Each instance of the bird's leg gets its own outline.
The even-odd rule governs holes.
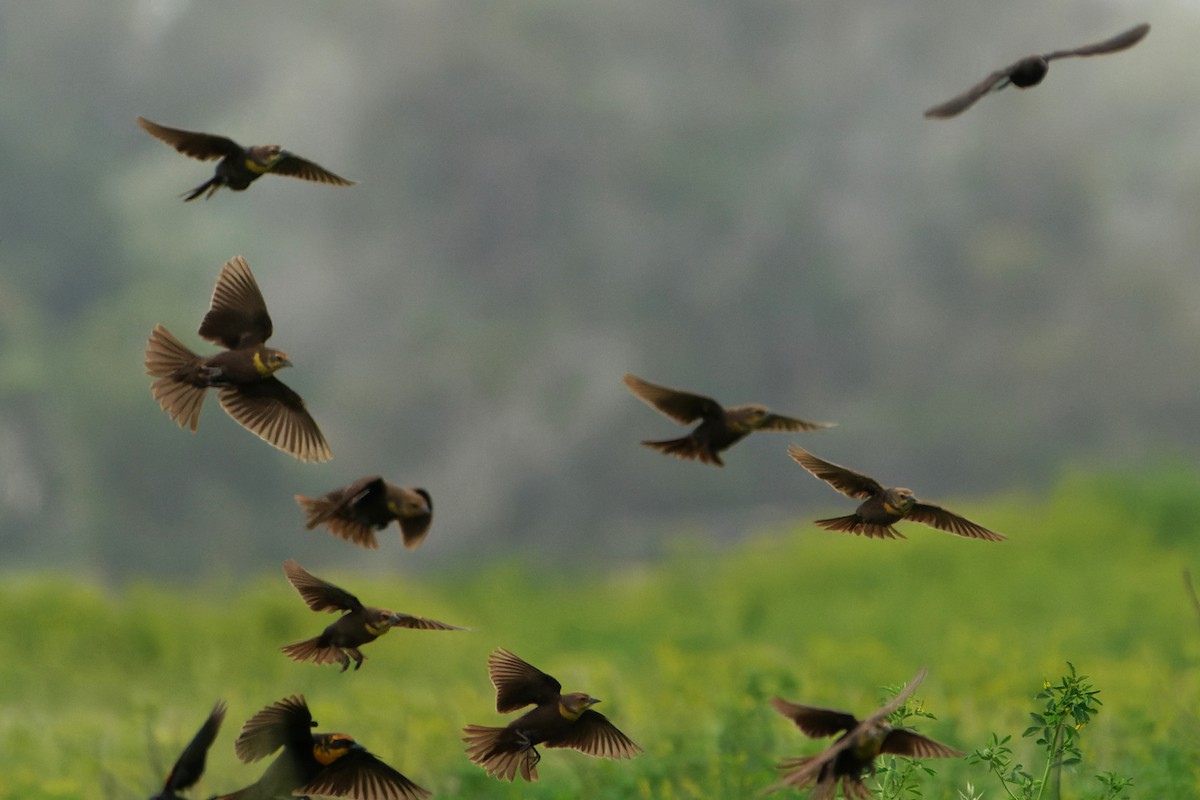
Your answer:
[[[365,658],[361,651],[356,648],[349,648],[349,652],[355,660],[355,671],[357,671],[361,666]]]
[[[344,651],[338,650],[336,653],[336,659],[341,665],[341,669],[340,671],[344,673],[348,668],[350,663],[350,659]]]

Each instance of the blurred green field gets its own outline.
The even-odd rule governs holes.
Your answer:
[[[260,708],[290,693],[305,693],[322,730],[343,730],[441,798],[740,798],[753,796],[773,781],[775,759],[818,749],[767,706],[770,695],[864,713],[878,704],[881,685],[903,683],[923,664],[931,671],[917,695],[938,718],[919,729],[967,752],[986,743],[990,731],[1014,734],[1019,759],[1030,759],[1020,736],[1044,678],[1056,679],[1069,660],[1100,689],[1101,713],[1082,735],[1084,765],[1064,779],[1064,797],[1086,797],[1099,789],[1092,775],[1109,769],[1134,777],[1133,797],[1189,798],[1200,784],[1200,623],[1183,588],[1182,569],[1200,572],[1196,511],[1200,506],[1200,476],[1188,469],[1164,468],[1147,477],[1067,477],[1045,499],[940,500],[1011,538],[1001,545],[969,541],[907,524],[908,541],[865,541],[797,523],[794,529],[765,530],[735,548],[716,548],[681,531],[660,563],[610,568],[571,562],[536,569],[509,562],[475,570],[388,579],[306,567],[374,604],[472,627],[470,632],[395,631],[366,648],[368,659],[359,673],[293,663],[277,651],[284,644],[314,635],[334,617],[310,613],[279,571],[244,584],[213,580],[183,587],[147,584],[111,590],[69,576],[8,574],[0,588],[4,611],[0,641],[0,795],[15,798],[146,798],[219,697],[231,707],[196,798],[252,783],[264,766],[238,763],[231,745],[243,721]],[[505,646],[574,688],[602,697],[601,711],[647,750],[637,760],[612,763],[568,751],[544,751],[538,784],[500,784],[464,758],[459,732],[465,723],[501,724],[484,662],[494,647]],[[982,768],[962,761],[932,763],[939,773],[924,783],[926,797],[951,797],[970,780],[991,799],[1004,796]]]

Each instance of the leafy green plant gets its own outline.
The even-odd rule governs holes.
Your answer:
[[[1067,662],[1068,671],[1055,686],[1047,680],[1034,699],[1044,701],[1043,710],[1031,712],[1033,724],[1022,733],[1023,738],[1034,737],[1045,762],[1040,775],[1034,776],[1021,762],[1014,762],[1013,751],[1008,745],[1012,735],[1001,736],[993,732],[987,746],[975,750],[968,759],[971,764],[986,764],[1011,800],[1040,800],[1044,797],[1059,799],[1063,767],[1081,763],[1082,759],[1079,743],[1081,731],[1098,712],[1101,702],[1097,697],[1099,691],[1087,682],[1087,676],[1078,675],[1072,662]],[[1118,800],[1133,781],[1110,771],[1095,776],[1105,787],[1098,800]],[[976,797],[973,787],[968,787],[971,798]]]

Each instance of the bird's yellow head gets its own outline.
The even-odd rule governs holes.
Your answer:
[[[364,749],[353,738],[346,734],[338,733],[329,734],[313,734],[313,756],[320,763],[327,766],[333,763],[350,752]]]
[[[871,760],[878,756],[882,748],[884,741],[891,729],[885,725],[873,725],[861,731],[855,738],[853,746],[853,752],[856,757],[865,761]]]
[[[600,700],[580,691],[562,695],[559,704],[559,711],[562,716],[571,720],[577,720],[581,714],[592,706],[600,702]]]
[[[398,492],[391,491],[387,500],[387,508],[395,517],[408,518],[422,516],[430,513],[429,502],[420,493],[405,489]]]
[[[269,171],[283,158],[289,153],[278,145],[254,146],[247,151],[248,155],[244,162],[247,169],[259,174],[264,174]]]
[[[285,353],[271,348],[261,347],[255,351],[253,358],[256,370],[261,377],[268,377],[284,367],[291,366],[291,362]]]
[[[369,609],[366,617],[365,624],[367,631],[373,635],[378,636],[383,635],[393,627],[401,622],[402,616],[392,611],[385,609]]]
[[[894,488],[887,491],[883,500],[885,510],[889,513],[904,516],[912,509],[916,501],[912,491],[906,488]]]
[[[726,422],[731,429],[738,432],[750,432],[758,429],[766,420],[769,415],[768,408],[759,404],[746,404],[726,410]]]

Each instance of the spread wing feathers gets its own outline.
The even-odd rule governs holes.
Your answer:
[[[701,418],[716,418],[722,415],[723,409],[714,399],[650,383],[630,374],[626,374],[622,380],[637,397],[680,424],[687,424]]]
[[[421,487],[410,490],[420,496],[425,502],[428,512],[414,516],[401,516],[398,521],[401,529],[403,545],[407,549],[416,549],[427,535],[431,527],[433,510],[432,498],[429,492]]]
[[[940,530],[968,538],[979,539],[989,541],[1004,541],[1006,537],[983,527],[945,509],[935,505],[923,502],[917,502],[904,518],[908,520],[925,524]]]
[[[959,95],[946,102],[928,109],[924,113],[925,118],[947,118],[955,116],[964,111],[984,96],[999,87],[1003,86],[1010,76],[1011,67],[993,71],[986,78]]]
[[[536,766],[539,759],[538,755],[532,747],[526,749],[512,748],[501,741],[507,733],[507,728],[485,726],[470,724],[463,728],[465,735],[463,739],[468,745],[466,752],[471,761],[483,767],[489,776],[502,780],[513,781],[518,772],[525,781],[538,781]]]
[[[197,361],[197,356],[161,325],[156,325],[150,336],[145,353],[145,364],[148,374],[158,378],[151,386],[152,395],[159,404],[180,427],[186,427],[193,431],[197,430],[199,417],[206,394],[206,388],[174,378],[175,372]]]
[[[236,256],[222,267],[212,297],[209,310],[202,321],[199,331],[201,336],[231,349],[242,346],[250,346],[264,342],[272,335],[273,329],[264,298],[243,256]]]
[[[761,431],[785,432],[808,431],[823,429],[834,427],[834,423],[815,422],[797,419],[772,413],[767,415],[757,429]]]
[[[840,492],[848,497],[861,500],[880,495],[884,492],[884,487],[874,479],[845,467],[823,460],[794,444],[788,447],[789,456],[816,477],[824,481]]]
[[[179,152],[196,159],[204,161],[214,160],[229,156],[236,156],[242,152],[242,148],[234,141],[226,137],[199,132],[190,131],[163,126],[139,116],[136,123],[145,131],[173,147]]]
[[[899,530],[892,526],[864,522],[854,514],[841,517],[816,520],[813,524],[831,531],[845,532],[870,538],[907,539]]]
[[[363,612],[363,606],[356,596],[333,584],[318,578],[305,570],[294,560],[286,560],[283,566],[286,577],[298,592],[311,610],[319,612],[323,611],[334,612],[341,610]]]
[[[927,674],[927,667],[922,667],[906,685],[904,689],[889,701],[874,712],[861,723],[865,726],[876,724],[887,717],[902,706],[925,678]]]
[[[305,462],[324,462],[332,457],[328,445],[312,417],[307,412],[301,397],[273,376],[251,383],[220,387],[218,397],[222,406],[237,422],[269,443]]]
[[[1106,40],[1074,49],[1055,51],[1043,56],[1048,61],[1064,57],[1087,56],[1116,52],[1133,46],[1146,36],[1150,28],[1149,24],[1142,23]]]
[[[880,752],[916,758],[953,758],[965,755],[962,751],[940,743],[908,729],[898,728],[889,732],[882,745]]]
[[[379,547],[374,528],[357,521],[329,515],[328,511],[331,504],[325,498],[310,498],[297,495],[296,500],[305,510],[308,517],[306,528],[311,529],[318,524],[323,524],[333,534],[354,544],[369,549],[376,549]],[[314,521],[317,516],[322,517]]]
[[[467,630],[469,629],[430,619],[402,613],[397,614],[398,621],[393,623],[393,627],[400,627],[417,630]]]
[[[770,702],[779,713],[790,720],[808,736],[814,738],[825,738],[853,728],[860,722],[853,715],[845,712],[796,704],[778,697],[773,697]]]
[[[354,181],[343,178],[312,162],[287,152],[271,169],[271,173],[304,179],[311,181],[341,186],[353,185]]]
[[[311,747],[311,728],[316,726],[303,695],[291,695],[261,710],[247,721],[235,743],[235,752],[241,761],[249,763],[262,759],[284,746],[291,745],[303,749]]]
[[[611,759],[632,758],[642,752],[642,748],[630,739],[618,729],[600,712],[588,709],[572,724],[562,736],[545,742],[546,748],[571,748],[592,756]]]
[[[183,751],[167,776],[164,786],[164,792],[176,792],[190,787],[196,783],[202,775],[205,768],[207,753],[215,739],[226,714],[226,704],[219,700],[214,706],[208,718]]]
[[[719,454],[697,441],[693,436],[687,436],[678,439],[662,441],[642,441],[642,445],[655,449],[663,453],[687,460],[697,460],[703,463],[724,466]]]
[[[293,794],[297,796],[346,797],[358,800],[419,800],[433,795],[372,754],[361,750],[347,753],[322,770],[315,778],[305,785],[296,789]]]
[[[561,685],[558,680],[534,667],[505,649],[499,647],[488,656],[489,676],[497,692],[497,711],[505,714],[528,705],[555,702],[561,694]]]

